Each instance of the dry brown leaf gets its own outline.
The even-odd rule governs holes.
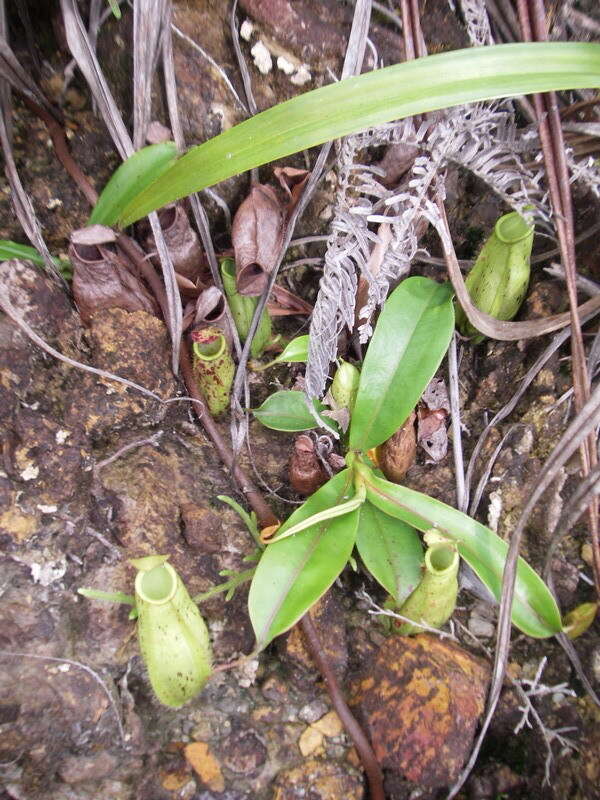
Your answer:
[[[232,226],[232,241],[234,249],[237,273],[237,287],[240,294],[251,296],[259,296],[267,285],[269,275],[275,267],[283,239],[285,222],[283,210],[275,192],[270,186],[259,184],[252,187],[249,195],[238,208]]]
[[[286,210],[288,215],[294,210],[301,196],[310,174],[306,169],[303,169],[288,166],[284,167],[275,167],[273,171],[281,186],[290,199]]]
[[[158,316],[158,311],[155,301],[139,279],[130,272],[125,264],[111,248],[102,244],[77,244],[72,240],[80,238],[78,232],[74,232],[68,254],[74,270],[72,286],[74,297],[82,320],[87,323],[95,312],[107,308],[118,308],[128,311],[143,311]]]
[[[158,215],[165,243],[168,249],[176,273],[188,279],[195,285],[202,285],[206,276],[207,264],[196,231],[192,228],[187,214],[181,204],[167,206],[159,211]],[[148,230],[145,243],[148,250],[156,253],[156,243],[152,231]],[[160,262],[156,254],[152,259],[158,267]]]

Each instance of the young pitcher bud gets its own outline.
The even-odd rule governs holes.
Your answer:
[[[440,541],[430,545],[425,553],[424,572],[422,580],[398,611],[399,614],[414,621],[436,629],[443,625],[450,617],[455,609],[458,590],[457,576],[459,564],[459,555],[454,545],[449,542]],[[424,631],[420,626],[398,622],[397,632],[404,635],[410,635]]]
[[[196,381],[211,414],[216,416],[225,411],[228,406],[235,370],[235,365],[226,338],[221,330],[212,326],[192,332],[193,346],[192,350],[193,358],[193,370]]]
[[[415,413],[413,411],[402,427],[385,442],[376,448],[375,455],[377,463],[387,479],[396,483],[400,483],[408,470],[415,461],[416,453]]]
[[[130,560],[138,570],[135,582],[135,598],[138,615],[137,629],[140,648],[152,687],[159,701],[165,705],[177,708],[195,696],[203,688],[211,673],[212,654],[207,627],[196,605],[190,597],[179,575],[167,561],[168,557],[156,555]]]
[[[307,496],[313,493],[327,481],[328,475],[318,458],[313,440],[307,434],[302,434],[296,437],[289,465],[289,480],[292,487],[301,495]]]
[[[525,297],[530,277],[530,261],[534,230],[518,213],[512,212],[499,218],[495,225],[493,233],[485,243],[473,267],[467,277],[465,283],[472,301],[477,308],[500,320],[510,321],[517,313]],[[457,308],[456,319],[456,327],[464,336],[472,336],[476,342],[483,341],[484,337],[469,322],[462,308]]]
[[[224,287],[236,328],[243,343],[247,338],[254,313],[260,298],[241,295],[237,290],[236,281],[236,266],[234,260],[226,257],[221,263],[221,273]],[[271,338],[272,331],[271,320],[266,308],[261,317],[251,348],[251,354],[253,358],[258,358]]]
[[[356,367],[348,362],[342,360],[340,367],[337,369],[331,386],[330,393],[338,408],[347,408],[351,415],[353,410],[358,388],[360,377],[360,372]]]

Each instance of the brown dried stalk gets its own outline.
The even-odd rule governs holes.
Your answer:
[[[533,97],[554,217],[559,239],[562,265],[564,269],[570,310],[572,331],[571,344],[574,397],[576,410],[580,411],[590,396],[590,380],[587,369],[577,301],[575,243],[572,201],[568,169],[556,93],[550,92]],[[548,33],[543,0],[518,0],[518,11],[522,37],[526,41],[548,41]],[[589,506],[589,515],[594,577],[597,592],[600,597],[600,534],[598,522],[599,499],[593,496]],[[582,470],[584,479],[598,462],[594,433],[582,444],[581,453]]]

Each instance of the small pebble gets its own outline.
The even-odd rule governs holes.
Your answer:
[[[328,707],[324,701],[320,700],[316,700],[307,704],[301,708],[298,714],[298,718],[302,721],[308,724],[312,724],[321,718],[327,713]]]
[[[254,26],[250,20],[246,19],[243,22],[240,28],[240,37],[247,42],[250,41],[252,34],[254,30]]]
[[[255,64],[260,73],[264,75],[268,74],[272,68],[272,59],[269,51],[263,42],[260,40],[252,47],[251,52]]]
[[[279,56],[277,59],[277,67],[287,75],[291,75],[295,70],[295,66],[283,56]]]
[[[490,610],[493,613],[492,609],[481,603],[477,603],[473,608],[469,618],[468,625],[469,631],[478,638],[490,638],[494,636],[495,628],[493,621],[490,618]]]
[[[306,65],[302,64],[298,69],[290,78],[291,83],[298,86],[301,86],[312,80],[311,74]]]
[[[300,750],[303,756],[306,757],[314,753],[323,745],[323,734],[313,726],[309,726],[301,735],[298,744]]]

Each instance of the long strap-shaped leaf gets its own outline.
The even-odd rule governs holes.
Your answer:
[[[125,208],[120,218],[121,225],[127,225],[165,204],[222,181],[234,175],[318,144],[396,119],[451,106],[494,98],[555,90],[600,86],[600,45],[589,43],[528,43],[465,49],[429,56],[368,73],[308,92],[259,114],[190,151]]]
[[[368,500],[379,509],[423,531],[434,527],[456,543],[460,554],[494,595],[500,599],[502,577],[509,545],[488,528],[462,513],[439,501],[403,486],[397,485],[375,476],[371,471],[361,468],[367,489]],[[523,559],[519,558],[513,606],[512,621],[523,632],[533,637],[542,638],[554,635],[562,630],[561,618],[553,596],[538,575]]]

